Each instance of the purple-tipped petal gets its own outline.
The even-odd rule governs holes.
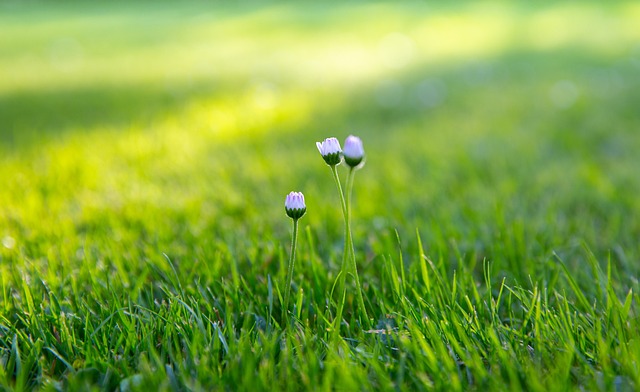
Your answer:
[[[300,192],[290,192],[285,199],[285,211],[288,216],[293,219],[296,220],[303,216],[306,211],[306,207],[304,199],[304,195]]]
[[[342,158],[342,152],[339,141],[334,137],[327,138],[322,142],[317,142],[316,145],[321,155],[327,164],[331,166],[334,166],[340,163]]]
[[[335,138],[333,137],[327,139],[326,142],[325,150],[325,154],[332,154],[342,152],[339,141]]]

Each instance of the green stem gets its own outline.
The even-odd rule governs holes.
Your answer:
[[[345,283],[348,266],[349,253],[350,249],[349,245],[350,241],[350,231],[348,225],[347,212],[347,208],[339,177],[337,171],[337,167],[335,164],[334,166],[330,166],[338,191],[340,197],[342,210],[345,223],[345,242],[342,262],[338,285],[338,291],[340,296],[335,322],[334,330],[337,336],[339,334],[345,300],[346,300],[346,287]]]
[[[355,173],[355,168],[350,168],[347,178],[347,198],[346,202],[347,222],[346,227],[349,232],[348,238],[349,244],[348,244],[351,256],[351,265],[352,273],[354,277],[356,285],[356,297],[361,314],[363,325],[366,329],[370,329],[370,325],[369,320],[364,303],[363,296],[358,274],[354,247],[351,232],[351,198]]]
[[[293,229],[291,245],[291,252],[289,261],[288,270],[287,276],[285,284],[285,296],[283,310],[283,321],[287,323],[287,329],[289,325],[287,314],[288,314],[288,308],[289,304],[291,287],[293,275],[295,258],[296,247],[297,241],[298,223],[298,219],[293,219]]]
[[[337,171],[337,167],[335,164],[334,166],[330,166],[338,191],[341,200],[341,204],[343,215],[345,220],[345,224],[346,224],[347,216],[347,206],[342,189],[339,177]]]

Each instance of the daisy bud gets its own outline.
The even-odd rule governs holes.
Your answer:
[[[351,135],[346,138],[344,145],[344,151],[343,153],[345,161],[350,167],[354,168],[358,166],[362,163],[364,156],[364,151],[361,139],[358,137]]]
[[[287,195],[285,202],[285,211],[288,216],[293,219],[296,220],[300,218],[305,214],[306,210],[305,200],[303,193],[299,192],[292,192]]]
[[[316,142],[316,145],[319,151],[326,163],[330,166],[334,166],[340,164],[342,151],[339,142],[336,138],[333,137],[325,139],[323,142]]]

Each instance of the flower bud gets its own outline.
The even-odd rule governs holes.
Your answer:
[[[364,157],[364,151],[361,139],[358,137],[351,135],[346,138],[344,145],[344,151],[343,153],[345,161],[350,167],[355,168],[362,164]]]
[[[285,202],[285,211],[288,216],[293,219],[296,220],[300,218],[305,214],[306,210],[305,200],[303,193],[299,192],[292,192],[287,195]]]
[[[339,142],[336,138],[332,137],[326,139],[322,142],[316,142],[316,145],[320,153],[325,161],[328,165],[333,166],[340,164],[342,156],[342,151]]]

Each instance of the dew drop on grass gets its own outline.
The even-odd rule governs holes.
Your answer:
[[[13,249],[14,248],[16,244],[16,240],[12,237],[7,235],[2,240],[2,244],[5,248],[9,249]]]

